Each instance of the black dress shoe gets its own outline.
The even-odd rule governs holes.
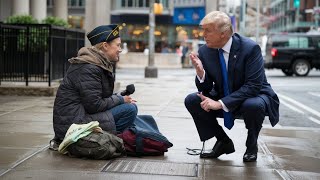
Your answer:
[[[255,162],[257,159],[257,153],[254,153],[246,152],[243,157],[243,162]]]
[[[225,154],[229,154],[235,152],[234,145],[231,139],[230,139],[226,141],[217,141],[214,146],[211,152],[207,153],[202,153],[200,154],[200,158],[218,158],[220,155]]]

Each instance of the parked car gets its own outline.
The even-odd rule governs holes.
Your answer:
[[[285,75],[290,76],[294,74],[297,76],[307,76],[309,72],[312,68],[320,69],[320,34],[294,33],[281,33],[277,34],[272,34],[268,36],[267,44],[266,47],[265,68],[274,68],[281,69]]]

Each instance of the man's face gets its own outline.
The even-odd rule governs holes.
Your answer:
[[[107,57],[109,61],[114,62],[120,61],[119,60],[119,55],[122,51],[121,44],[121,39],[119,38],[117,38],[109,42],[104,44],[104,52]]]
[[[214,24],[213,23],[210,23],[202,25],[204,40],[205,40],[208,47],[211,48],[221,48],[222,38],[222,33],[216,29]]]

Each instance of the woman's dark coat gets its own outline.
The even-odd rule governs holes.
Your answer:
[[[108,110],[120,104],[124,103],[122,97],[117,95],[113,94],[114,86],[114,81],[115,81],[110,62],[103,58],[103,54],[91,48],[83,48],[78,52],[78,57],[70,59],[71,64],[58,90],[54,104],[53,117],[53,125],[56,138],[63,140],[64,137],[68,129],[73,123],[82,124],[94,121],[99,121],[101,129],[115,134],[116,131],[114,119],[110,111]]]

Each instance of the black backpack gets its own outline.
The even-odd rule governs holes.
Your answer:
[[[78,141],[68,146],[67,149],[69,155],[77,157],[82,157],[92,159],[109,159],[119,157],[126,154],[125,148],[122,139],[118,137],[117,136],[104,131],[100,132],[93,132],[89,134],[89,135],[79,139]]]

